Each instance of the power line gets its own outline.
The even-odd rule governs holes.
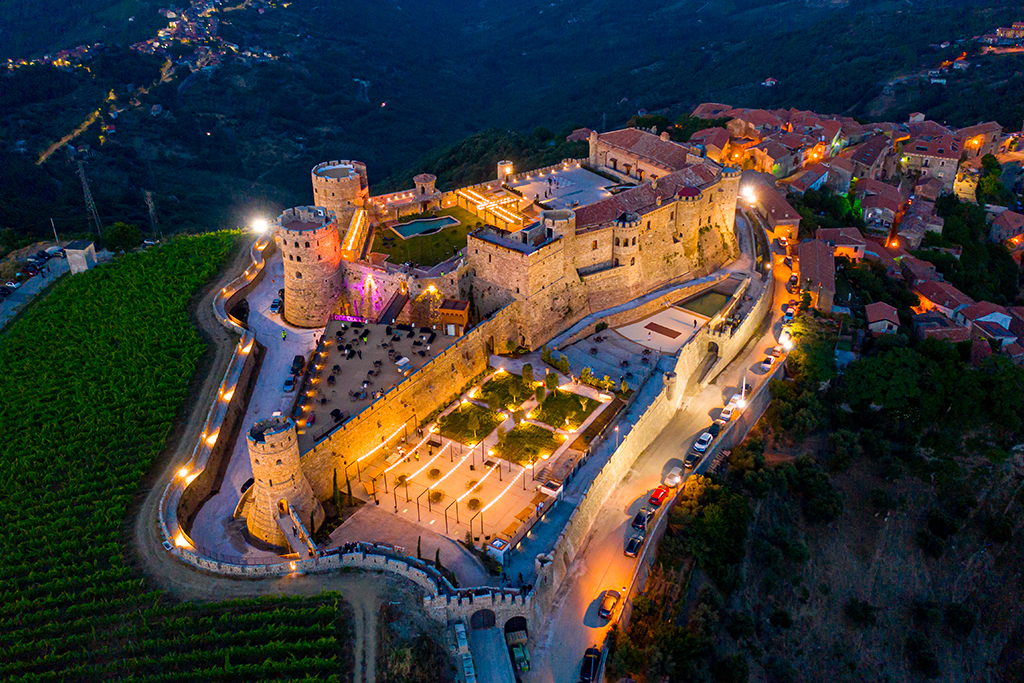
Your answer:
[[[98,235],[102,238],[102,229],[101,224],[93,197],[90,189],[82,160],[78,160],[77,164],[78,170],[78,174],[81,180],[83,186],[83,190],[88,211],[92,220],[94,221]]]

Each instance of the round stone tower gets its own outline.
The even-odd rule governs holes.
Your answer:
[[[284,319],[292,325],[311,328],[323,327],[337,306],[343,289],[342,253],[338,226],[334,213],[322,207],[297,207],[285,211],[275,222],[275,240],[282,255],[284,266]]]
[[[315,206],[320,206],[342,215],[346,207],[363,207],[369,199],[366,165],[362,162],[347,160],[335,160],[317,164],[311,172]]]
[[[497,179],[503,183],[514,173],[514,166],[512,161],[508,160],[500,160],[497,165]]]
[[[419,196],[425,196],[433,195],[436,191],[435,186],[436,180],[436,176],[426,173],[416,175],[413,179],[415,184],[415,193]]]
[[[321,524],[325,516],[324,510],[301,471],[296,426],[292,419],[285,417],[273,417],[256,423],[247,433],[247,445],[253,473],[252,500],[246,522],[247,528],[252,537],[277,547],[290,547],[287,539],[277,520],[283,516],[288,527],[295,525],[288,515],[291,509],[310,535],[316,530],[309,527],[311,513],[316,526]]]

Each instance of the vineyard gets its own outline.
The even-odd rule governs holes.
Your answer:
[[[349,680],[349,610],[337,595],[297,599],[274,598],[205,605],[175,604],[123,563],[123,531],[127,508],[164,445],[205,345],[189,320],[185,307],[198,288],[212,279],[238,239],[236,234],[224,232],[176,239],[163,246],[63,280],[0,334],[0,407],[7,420],[0,444],[0,511],[4,525],[0,543],[0,681],[111,680],[160,681],[233,680]]]

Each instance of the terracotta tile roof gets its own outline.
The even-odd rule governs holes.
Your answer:
[[[981,123],[959,129],[956,132],[956,136],[962,140],[965,140],[980,135],[996,134],[1001,135],[1003,130],[1002,126],[997,122],[991,121],[989,122]]]
[[[849,159],[841,157],[833,157],[825,162],[825,165],[831,169],[843,171],[852,174],[854,170],[853,164]]]
[[[575,210],[577,230],[602,224],[616,220],[625,214],[636,214],[641,215],[657,207],[657,198],[661,197],[663,201],[674,199],[677,193],[688,188],[702,189],[715,181],[718,176],[717,169],[709,163],[692,165],[658,179],[656,190],[650,181],[595,203],[580,207]]]
[[[1008,210],[1006,210],[993,220],[991,232],[992,238],[996,241],[1002,242],[1014,236],[1024,233],[1024,215]]]
[[[902,196],[897,188],[887,183],[878,180],[867,178],[862,178],[857,181],[854,192],[858,195],[875,195],[885,197],[888,201],[896,203],[897,207],[902,203]]]
[[[792,150],[780,144],[775,139],[769,139],[754,146],[754,149],[762,150],[770,159],[775,160],[781,159],[792,154]]]
[[[706,146],[714,146],[721,150],[727,146],[730,140],[730,134],[725,128],[715,127],[698,131],[691,136],[690,142],[702,144]]]
[[[913,287],[913,291],[923,298],[935,305],[954,310],[962,306],[971,306],[976,302],[972,299],[949,283],[944,281],[931,280],[920,283]]]
[[[917,183],[914,189],[915,194],[922,197],[934,200],[941,194],[944,188],[944,184],[942,180],[936,177],[930,177]]]
[[[821,164],[814,164],[799,173],[791,179],[785,182],[792,190],[801,194],[805,192],[820,179],[827,174],[828,169]]]
[[[887,197],[879,195],[867,195],[862,199],[861,204],[862,210],[875,209],[884,209],[896,214],[899,210],[899,203]]]
[[[924,135],[912,138],[903,143],[902,150],[903,155],[925,156],[942,159],[959,160],[960,156],[960,142],[951,135]]]
[[[755,192],[757,202],[766,213],[770,221],[799,221],[801,216],[788,202],[775,186],[773,177],[754,172],[744,172],[741,182],[750,182],[756,185]]]
[[[737,109],[732,112],[733,118],[743,121],[761,132],[767,132],[781,130],[786,120],[780,117],[774,113],[760,109]]]
[[[568,141],[585,141],[589,140],[590,135],[593,131],[590,129],[585,127],[576,129],[565,139]]]
[[[971,339],[970,331],[963,327],[955,326],[950,327],[936,328],[926,328],[921,331],[922,336],[929,338],[941,339],[953,344],[968,341]]]
[[[896,308],[885,302],[874,302],[865,306],[865,311],[867,322],[871,324],[876,322],[887,321],[899,326],[900,322]]]
[[[862,247],[866,245],[866,241],[858,229],[854,227],[846,227],[848,228],[819,229],[816,234],[816,238],[830,243],[835,247]]]
[[[926,120],[926,121],[906,123],[903,127],[911,138],[922,136],[938,136],[951,135],[953,130],[934,121]]]
[[[999,313],[1005,315],[1009,315],[1008,311],[1002,306],[986,301],[980,301],[960,311],[957,315],[962,315],[964,318],[973,322],[979,319],[994,313]]]
[[[692,112],[692,116],[705,119],[713,119],[722,117],[727,115],[732,109],[731,105],[711,102],[701,104]]]
[[[935,266],[929,262],[909,256],[905,256],[899,262],[901,268],[906,276],[908,272],[913,285],[914,283],[942,279]]]
[[[975,367],[980,366],[984,360],[993,355],[991,347],[986,340],[974,338],[972,343],[970,357],[970,364]]]
[[[690,152],[687,147],[642,130],[634,128],[628,128],[599,134],[599,141],[608,145],[622,149],[630,153],[650,160],[664,167],[673,171],[683,168],[687,165],[687,159]]]
[[[835,273],[833,249],[828,243],[818,239],[802,241],[798,247],[800,280],[809,290],[820,286],[824,290],[835,293]]]
[[[890,141],[885,135],[877,135],[856,146],[844,151],[842,156],[850,159],[855,162],[869,167],[874,165],[889,149]]]

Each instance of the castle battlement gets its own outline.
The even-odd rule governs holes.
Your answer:
[[[334,160],[320,163],[313,167],[311,172],[315,204],[341,214],[346,207],[362,207],[369,201],[369,188],[365,163],[351,160]]]
[[[342,286],[342,263],[343,254],[337,219],[334,212],[318,206],[304,206],[285,210],[274,222],[274,238],[281,253],[284,266],[284,317],[289,323],[303,327],[321,327],[337,306]]]

